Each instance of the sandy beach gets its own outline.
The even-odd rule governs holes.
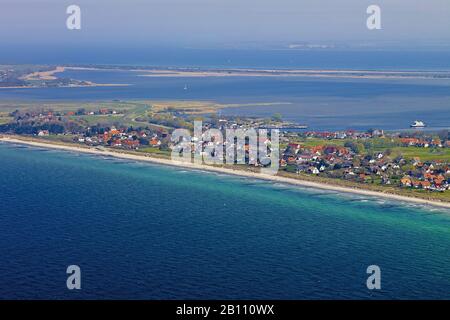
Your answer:
[[[58,78],[54,75],[57,73],[65,72],[65,68],[62,66],[57,66],[54,70],[42,71],[35,72],[30,74],[28,74],[22,77],[23,80],[32,80],[30,81],[37,80],[54,80]]]
[[[64,72],[68,69],[71,69],[63,66],[57,66],[55,69],[46,71],[40,71],[31,73],[20,77],[21,80],[32,81],[48,81],[57,80],[58,78],[55,74]],[[57,87],[62,88],[72,88],[95,87],[115,87],[130,86],[130,84],[122,84],[100,83],[95,83],[91,81],[84,81],[85,84],[81,84],[61,85]],[[42,88],[43,86],[24,85],[22,86],[0,86],[0,89],[23,89],[38,88]]]
[[[419,75],[413,74],[395,72],[383,73],[364,71],[344,71],[306,70],[253,70],[205,71],[163,70],[143,70],[139,77],[181,77],[185,78],[194,77],[300,77],[323,78],[361,79],[371,79],[386,80],[390,79],[394,80],[409,79],[429,79],[434,77],[429,74],[423,73]]]
[[[302,77],[325,78],[362,79],[390,79],[394,80],[409,79],[450,79],[450,72],[425,71],[387,71],[365,70],[337,70],[325,69],[321,70],[313,69],[256,69],[242,68],[209,70],[176,68],[172,69],[154,68],[149,69],[143,68],[128,69],[114,68],[78,67],[70,66],[65,66],[65,70],[111,71],[123,71],[141,73],[137,76],[144,77],[181,77],[185,78],[208,77]]]
[[[58,86],[58,88],[76,88],[95,87],[119,87],[130,86],[130,84],[99,84],[91,82],[87,82],[90,84],[82,85],[70,85]],[[30,89],[34,88],[38,89],[44,87],[32,86],[12,86],[8,87],[0,87],[0,89]]]
[[[0,141],[11,143],[28,145],[38,147],[56,149],[105,156],[109,156],[124,159],[148,162],[169,166],[181,167],[183,168],[207,171],[227,174],[282,183],[325,190],[356,194],[373,197],[378,197],[405,202],[448,208],[450,209],[450,203],[429,200],[367,190],[338,186],[303,180],[251,172],[238,169],[234,169],[204,165],[164,159],[143,155],[128,154],[123,152],[108,150],[103,150],[92,147],[82,147],[57,144],[18,139],[14,137],[2,136]]]
[[[229,70],[142,70],[139,76],[146,77],[301,77],[324,78],[362,79],[382,79],[386,80],[390,79],[394,80],[409,79],[434,79],[437,73],[425,72],[407,72],[391,71],[387,72],[377,71],[355,70],[279,70],[233,69]],[[450,74],[444,73],[441,79],[448,79]]]

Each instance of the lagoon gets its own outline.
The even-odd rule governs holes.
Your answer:
[[[421,80],[365,79],[338,79],[294,77],[219,77],[193,78],[141,77],[139,72],[117,71],[68,70],[60,76],[81,80],[88,80],[98,83],[131,84],[128,86],[65,88],[0,89],[0,100],[13,102],[30,101],[37,103],[48,101],[78,101],[81,105],[85,101],[140,100],[194,100],[211,101],[227,104],[242,104],[251,103],[255,106],[222,109],[221,115],[268,117],[280,112],[285,120],[308,125],[310,130],[366,130],[370,128],[389,130],[407,129],[414,120],[424,121],[429,127],[438,130],[450,127],[450,80],[434,79]]]

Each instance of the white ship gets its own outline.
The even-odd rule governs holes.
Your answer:
[[[415,122],[414,120],[414,123],[410,125],[410,127],[415,128],[422,128],[426,127],[425,123],[421,121],[416,120]]]

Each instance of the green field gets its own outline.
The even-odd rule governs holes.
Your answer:
[[[161,125],[148,123],[148,115],[150,110],[155,111],[162,111],[168,108],[181,111],[190,110],[191,113],[198,114],[214,112],[223,106],[210,102],[203,101],[199,102],[193,101],[150,101],[144,100],[142,101],[110,101],[88,102],[0,102],[0,124],[8,122],[12,118],[6,118],[9,113],[18,110],[41,110],[45,111],[50,110],[66,113],[70,111],[75,112],[80,109],[88,111],[97,111],[100,109],[108,109],[115,110],[123,113],[112,115],[90,115],[70,116],[70,120],[82,120],[89,126],[99,124],[110,126],[115,125],[141,127],[147,127],[157,130],[167,130],[172,128]],[[195,109],[195,112],[191,111]]]
[[[438,148],[408,147],[404,147],[398,146],[399,142],[386,139],[377,138],[375,139],[371,139],[367,141],[361,141],[361,143],[370,142],[371,146],[369,149],[365,149],[364,153],[385,152],[389,149],[391,152],[391,158],[395,158],[402,155],[405,159],[412,159],[416,157],[420,158],[421,161],[433,161],[438,160],[446,162],[450,162],[450,148]],[[304,138],[295,140],[295,143],[298,143],[306,147],[311,147],[323,145],[330,145],[343,146],[347,141],[358,142],[357,140],[345,139],[330,139],[332,140],[316,138]]]
[[[297,143],[301,145],[306,147],[310,147],[326,145],[330,145],[343,146],[347,140],[343,139],[330,139],[310,138],[305,138],[301,139],[297,139],[292,143]]]
[[[8,116],[0,115],[0,125],[3,124],[5,124],[10,122],[14,119]]]
[[[411,147],[396,147],[394,148],[390,148],[391,152],[391,157],[403,156],[406,159],[412,159],[416,157],[420,158],[421,161],[431,161],[440,160],[446,162],[450,162],[450,148],[433,148]],[[384,151],[387,149],[379,149],[377,151]]]

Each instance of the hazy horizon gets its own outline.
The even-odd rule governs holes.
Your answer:
[[[429,0],[426,4],[419,0],[402,1],[398,0],[344,0],[337,3],[332,0],[282,0],[277,2],[265,0],[218,0],[213,2],[206,0],[135,0],[127,1],[109,0],[89,1],[85,0],[69,1],[47,0],[36,1],[26,0],[0,0],[2,15],[0,22],[0,38],[5,48],[23,47],[40,45],[52,48],[67,46],[76,48],[101,47],[113,48],[120,47],[155,48],[161,47],[194,48],[239,48],[284,49],[299,43],[322,44],[342,48],[350,47],[375,49],[397,47],[414,49],[427,47],[448,49],[450,44],[450,30],[448,20],[450,16],[450,2],[446,0]],[[382,30],[368,30],[366,26],[367,8],[371,3],[381,6]],[[81,7],[81,30],[67,30],[66,25],[66,8],[73,3]]]
[[[419,0],[406,1],[402,0],[344,0],[337,3],[332,0],[282,0],[277,2],[265,0],[165,0],[95,1],[79,0],[75,1],[43,0],[0,0],[2,16],[0,23],[0,38],[2,45],[0,52],[0,63],[7,64],[73,63],[171,65],[205,65],[204,60],[211,66],[289,66],[327,65],[327,60],[336,60],[336,67],[346,67],[347,62],[352,62],[355,58],[339,57],[339,51],[397,51],[402,53],[402,57],[385,55],[376,60],[402,65],[405,58],[409,69],[415,65],[414,60],[436,60],[429,62],[438,67],[448,65],[444,62],[450,51],[450,31],[448,19],[450,15],[450,2],[446,0],[431,0],[424,4]],[[381,7],[381,30],[369,30],[366,25],[367,7],[375,3]],[[74,4],[81,8],[81,30],[70,30],[66,27],[67,7]],[[446,53],[438,58],[432,54],[409,56],[407,52],[438,51]],[[368,56],[364,54],[357,54],[357,60],[369,66],[375,55]]]

